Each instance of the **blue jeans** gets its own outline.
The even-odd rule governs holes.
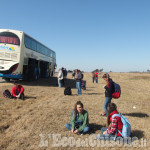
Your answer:
[[[101,130],[101,134],[102,132],[101,136],[100,134],[97,135],[97,139],[102,140],[114,140],[115,136],[116,135],[108,134],[103,134],[103,132],[104,132],[108,129],[106,127],[102,127]]]
[[[82,95],[81,86],[81,82],[76,82],[77,93],[78,95]]]
[[[61,87],[61,80],[58,80],[58,85],[60,89]]]
[[[110,102],[111,104],[111,101],[112,97],[105,97],[104,108],[104,110],[107,117],[107,107]]]
[[[98,77],[96,77],[96,83],[98,83]]]
[[[83,130],[81,133],[80,131],[80,133],[84,134],[88,132],[90,129],[87,125]],[[71,130],[71,124],[68,124],[68,123],[64,126],[69,130]]]

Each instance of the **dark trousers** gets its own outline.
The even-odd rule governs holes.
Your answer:
[[[20,97],[19,99],[24,100],[24,93],[22,93],[21,92]],[[19,93],[18,89],[17,91],[16,89],[16,95],[20,94]]]
[[[92,77],[93,81],[94,84],[95,78],[96,77]]]
[[[61,82],[64,87],[65,84],[64,77],[61,81]]]

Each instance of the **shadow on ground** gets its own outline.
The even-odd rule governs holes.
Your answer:
[[[84,93],[84,95],[102,95],[104,93]]]
[[[58,81],[57,77],[53,77],[49,78],[41,78],[37,81],[30,81],[32,82],[24,81],[19,81],[19,84],[29,86],[45,86],[49,87],[47,86],[52,87],[58,87]],[[64,79],[65,85],[61,87],[65,87],[70,86],[72,88],[76,88],[76,81],[73,79]],[[9,81],[12,83],[13,83],[13,81]]]
[[[138,137],[136,138],[140,139],[144,137],[144,131],[138,130],[133,130],[131,133],[131,137]]]
[[[144,118],[148,117],[150,116],[144,113],[125,113],[122,115],[135,117]]]
[[[90,127],[90,134],[94,133],[98,130],[101,130],[102,126],[94,123],[93,123],[89,125]]]

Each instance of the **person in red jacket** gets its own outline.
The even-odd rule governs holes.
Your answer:
[[[97,84],[98,82],[98,70],[96,70],[95,74],[95,78]]]
[[[101,133],[103,134],[97,136],[97,139],[102,140],[110,140],[111,138],[113,139],[117,136],[121,136],[121,135],[118,131],[118,130],[122,133],[123,124],[120,117],[117,116],[113,117],[111,117],[115,114],[119,114],[117,110],[117,108],[116,104],[112,103],[109,103],[107,109],[108,116],[107,119],[107,129],[106,127],[102,127],[101,129]]]
[[[12,89],[12,97],[14,98],[18,98],[24,100],[24,90],[23,86],[19,85],[17,81],[14,81],[14,87]]]

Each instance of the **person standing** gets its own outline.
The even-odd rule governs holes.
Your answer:
[[[74,69],[72,73],[72,78],[75,79],[75,74],[76,74]]]
[[[63,78],[63,74],[62,69],[59,68],[58,71],[58,76],[57,74],[58,82],[58,87],[61,88],[62,87],[62,83],[61,83]]]
[[[96,83],[98,83],[98,71],[96,71],[95,74]]]
[[[75,78],[76,82],[77,94],[78,95],[82,95],[81,82],[82,77],[81,72],[81,71],[77,69],[76,72]]]
[[[108,73],[104,74],[102,77],[106,82],[106,86],[103,86],[103,87],[105,90],[105,96],[104,109],[104,113],[101,113],[102,116],[106,115],[107,117],[107,107],[110,102],[111,104],[112,96],[113,92],[114,94],[114,86],[113,81],[110,77]]]
[[[92,78],[94,84],[95,78],[95,72],[93,70],[92,74]]]

